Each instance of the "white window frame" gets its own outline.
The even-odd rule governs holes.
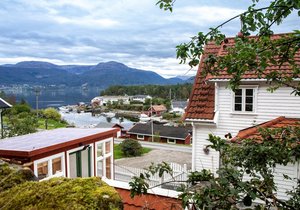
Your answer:
[[[176,144],[176,139],[169,139],[168,137],[167,142],[167,143],[172,144]]]
[[[113,138],[108,138],[110,139],[107,139],[96,142],[95,143],[94,153],[96,157],[96,176],[105,177],[106,177],[106,161],[104,161],[108,158],[110,158],[110,163],[111,179],[113,179],[114,175],[113,160],[114,162],[113,155],[113,150],[114,152],[113,145]],[[102,144],[102,156],[97,157],[97,149],[99,144]],[[97,165],[98,167],[98,161],[102,161],[102,175],[98,174],[98,170]],[[110,152],[106,154],[106,148],[105,146],[106,142],[110,142]]]
[[[49,179],[55,177],[64,177],[66,176],[65,167],[65,160],[64,153],[60,153],[40,159],[34,161],[34,173],[37,178],[38,176],[38,164],[40,163],[47,162],[48,164],[48,176],[43,179],[39,180],[40,181]],[[61,159],[61,163],[62,171],[59,173],[53,174],[52,167],[52,160],[60,157]]]
[[[235,108],[235,94],[232,90],[232,113],[235,114],[256,114],[257,110],[257,99],[258,89],[258,85],[242,85],[237,89],[242,89],[242,111],[236,111]],[[253,89],[253,111],[245,111],[246,95],[246,89]]]
[[[144,140],[145,138],[145,136],[140,134],[137,134],[137,139],[140,140]],[[139,138],[139,136],[140,136],[140,137]],[[141,138],[141,136],[142,136],[142,137]]]

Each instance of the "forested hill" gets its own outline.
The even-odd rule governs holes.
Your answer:
[[[0,66],[0,84],[3,85],[23,84],[34,85],[64,85],[71,87],[85,85],[102,88],[106,88],[113,85],[139,85],[152,84],[161,85],[183,83],[184,81],[179,78],[172,78],[168,79],[164,78],[155,72],[131,68],[121,63],[110,61],[112,62],[101,63],[89,66],[75,65],[56,65],[51,63],[35,61],[26,61],[18,63]]]
[[[101,92],[101,95],[132,95],[138,95],[140,94],[145,95],[149,95],[153,97],[168,98],[170,98],[170,94],[171,95],[171,99],[177,99],[177,100],[181,99],[185,100],[188,99],[190,94],[192,90],[192,84],[188,83],[184,83],[186,84],[168,85],[150,85],[128,86],[112,86]]]

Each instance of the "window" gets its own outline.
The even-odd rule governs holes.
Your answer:
[[[176,144],[176,140],[174,139],[167,139],[167,143],[174,144]]]
[[[144,140],[144,135],[137,135],[137,139]]]
[[[61,153],[59,154],[58,154],[41,159],[34,161],[34,173],[38,178],[39,180],[46,179],[56,176],[63,176],[65,175],[64,155],[65,154]]]
[[[97,171],[97,176],[101,177],[105,176],[104,177],[110,178],[112,177],[113,169],[112,171],[113,155],[112,151],[113,149],[113,140],[111,139],[103,141],[101,141],[96,143],[97,155],[96,162],[97,160],[97,168],[96,173]]]
[[[52,160],[52,173],[55,174],[62,172],[62,164],[61,157],[59,157]]]
[[[254,87],[244,87],[246,88],[241,88],[236,90],[234,94],[234,100],[233,111],[236,112],[255,112],[255,92],[256,92]]]
[[[48,161],[44,161],[46,162],[42,162],[37,164],[37,168],[38,174],[37,173],[38,179],[42,179],[47,177],[49,173],[48,166]]]

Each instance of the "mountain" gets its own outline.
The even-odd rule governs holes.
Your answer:
[[[165,79],[155,72],[131,68],[121,63],[112,61],[95,65],[56,65],[48,62],[32,61],[25,61],[12,65],[12,64],[0,66],[0,84],[5,85],[17,84],[40,85],[57,85],[76,86],[80,86],[87,83],[89,86],[93,86],[101,88],[106,88],[112,85],[131,85],[154,84],[159,84],[163,85],[168,84],[173,84],[184,83],[184,81],[178,78]]]

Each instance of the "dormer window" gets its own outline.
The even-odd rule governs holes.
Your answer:
[[[242,86],[234,92],[233,103],[233,111],[236,112],[243,112],[248,113],[248,112],[252,113],[255,112],[255,102],[256,98],[257,86],[246,86],[244,87]]]

